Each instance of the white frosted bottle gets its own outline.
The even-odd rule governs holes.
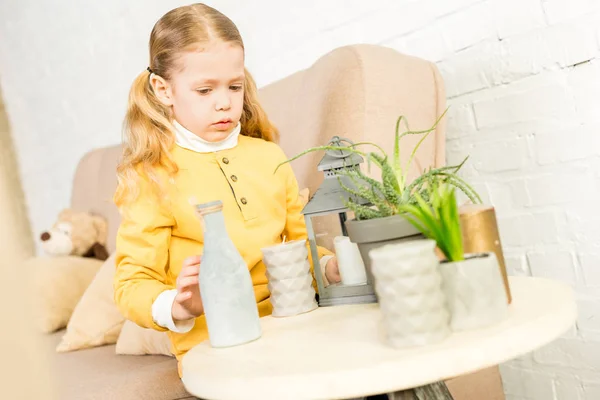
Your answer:
[[[212,347],[228,347],[247,343],[260,338],[262,334],[252,281],[247,265],[227,233],[222,208],[221,200],[208,203],[196,205],[196,211],[202,222],[204,233],[204,250],[200,266],[199,282],[202,301],[209,334],[209,340]]]

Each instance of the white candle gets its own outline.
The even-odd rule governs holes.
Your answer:
[[[365,284],[367,281],[365,266],[356,243],[352,243],[348,236],[335,236],[334,241],[335,250],[342,284],[347,285],[354,285]]]

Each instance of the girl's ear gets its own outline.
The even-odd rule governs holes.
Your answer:
[[[165,79],[155,74],[151,74],[150,80],[150,84],[153,89],[155,95],[163,105],[168,106],[172,106],[173,104],[172,96],[173,92],[172,87]]]

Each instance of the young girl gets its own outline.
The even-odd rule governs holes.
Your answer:
[[[244,66],[244,47],[239,33],[232,21],[216,10],[203,4],[196,4],[171,10],[156,23],[149,38],[150,65],[132,84],[125,124],[126,143],[118,171],[118,186],[114,200],[123,215],[117,238],[115,301],[124,316],[143,327],[169,332],[173,351],[178,360],[192,347],[208,338],[198,280],[204,233],[188,199],[194,198],[201,203],[221,199],[228,233],[249,267],[260,315],[268,315],[271,311],[261,248],[280,243],[284,235],[290,240],[307,238],[297,181],[288,163],[275,172],[276,166],[287,158],[275,142],[278,134],[258,102],[255,83]],[[319,256],[327,282],[340,281],[336,259],[321,248]]]

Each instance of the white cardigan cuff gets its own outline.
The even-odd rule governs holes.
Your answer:
[[[157,297],[152,306],[152,316],[155,323],[160,326],[168,329],[171,331],[178,333],[187,333],[192,329],[195,323],[195,319],[192,319],[184,321],[174,321],[172,315],[172,309],[173,303],[177,294],[177,289],[171,289],[163,292]]]

